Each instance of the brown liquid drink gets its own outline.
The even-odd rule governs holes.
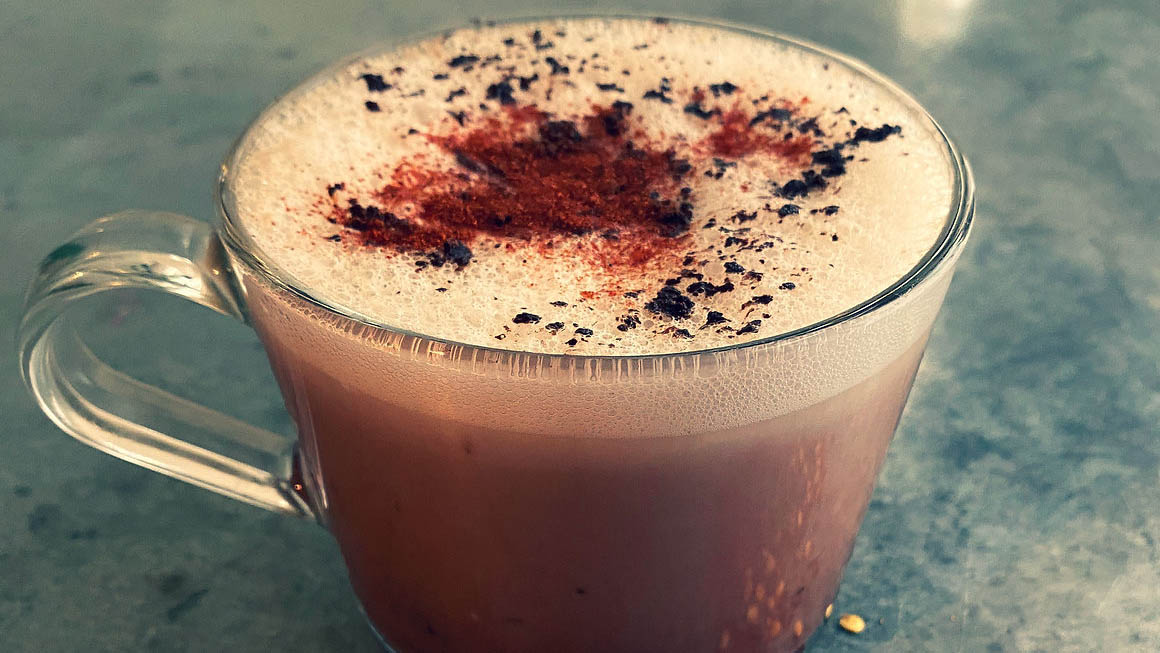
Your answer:
[[[358,60],[279,103],[258,121],[232,163],[227,209],[260,260],[308,298],[240,268],[250,311],[299,429],[303,490],[336,536],[369,619],[388,645],[400,651],[782,651],[801,647],[832,600],[951,273],[954,251],[940,267],[923,258],[946,243],[948,214],[956,203],[956,163],[939,131],[912,102],[848,65],[804,48],[718,27],[628,19],[575,19],[464,30]]]

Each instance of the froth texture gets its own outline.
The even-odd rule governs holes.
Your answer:
[[[265,258],[319,297],[382,324],[452,342],[531,352],[624,355],[702,350],[775,335],[823,320],[869,299],[906,274],[933,245],[951,208],[953,181],[950,162],[933,125],[908,105],[834,61],[758,38],[711,27],[626,19],[586,19],[466,29],[362,59],[277,104],[250,133],[232,170],[237,219]],[[554,205],[582,215],[555,230],[504,230],[508,206],[551,213]],[[650,188],[608,183],[607,168],[615,162],[652,161],[654,168],[627,168],[635,177],[658,170]],[[597,162],[585,169],[601,186],[576,186],[553,162]],[[480,225],[449,224],[451,212],[478,204],[497,214]],[[632,224],[599,213],[615,209],[642,212]],[[508,151],[530,157],[517,170]]]

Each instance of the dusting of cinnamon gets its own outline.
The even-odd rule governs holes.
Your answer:
[[[454,168],[428,167],[421,160],[404,163],[390,173],[387,183],[373,194],[377,206],[362,206],[353,200],[333,204],[332,221],[356,230],[363,243],[406,251],[437,250],[449,242],[469,243],[481,236],[521,241],[551,249],[559,239],[593,234],[587,251],[602,266],[640,265],[663,253],[679,249],[693,219],[693,204],[677,190],[693,168],[673,151],[641,139],[638,131],[626,127],[633,105],[619,101],[610,107],[598,107],[575,121],[553,119],[533,105],[504,107],[502,118],[489,117],[471,130],[459,129],[445,135],[429,134],[427,140],[454,158]]]
[[[766,125],[739,109],[733,108],[719,117],[719,127],[704,139],[703,144],[713,155],[724,158],[737,159],[756,153],[773,154],[790,163],[796,164],[807,163],[814,141],[810,135],[800,135],[787,137],[780,132],[771,129]]]

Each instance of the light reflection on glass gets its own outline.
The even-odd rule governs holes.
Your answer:
[[[903,39],[923,48],[946,45],[956,42],[963,37],[975,0],[898,0],[896,5],[900,34]]]

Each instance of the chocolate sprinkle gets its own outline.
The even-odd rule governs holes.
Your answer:
[[[449,240],[443,243],[443,254],[446,258],[454,263],[461,268],[467,265],[473,259],[473,253],[463,242],[456,240]]]
[[[689,102],[683,109],[684,113],[691,114],[699,118],[706,120],[721,113],[719,109],[707,110],[702,107],[698,102]]]
[[[853,137],[849,142],[855,144],[862,142],[881,142],[891,135],[901,133],[901,127],[887,124],[884,124],[877,128],[871,129],[864,127],[859,127],[856,131]]]
[[[716,311],[709,311],[707,315],[707,320],[705,326],[710,326],[727,322],[729,319],[725,318],[722,312]]]
[[[552,69],[551,72],[552,75],[566,75],[570,73],[569,67],[560,63],[558,60],[550,56],[543,60],[550,65]]]
[[[759,318],[748,322],[745,326],[737,331],[738,336],[751,333],[757,333],[762,322]]]
[[[486,91],[486,99],[498,99],[502,105],[516,104],[516,100],[513,96],[513,89],[507,78],[502,81],[489,85]]]
[[[380,74],[366,73],[359,76],[366,84],[368,92],[382,92],[391,89],[392,85],[384,81],[383,77]]]
[[[691,316],[694,302],[684,295],[673,286],[665,286],[660,289],[654,298],[645,304],[645,308],[650,311],[678,319],[685,319]]]
[[[618,324],[617,329],[622,332],[626,332],[631,329],[635,329],[641,322],[637,316],[629,314],[626,314],[620,318],[620,324]]]
[[[726,95],[730,95],[739,88],[737,86],[727,81],[725,81],[719,84],[711,84],[709,87],[714,96],[718,97],[723,94]]]
[[[733,291],[736,288],[730,280],[726,280],[722,285],[715,285],[709,282],[699,281],[690,284],[685,291],[694,296],[703,295],[708,298],[720,293]]]
[[[479,61],[480,57],[470,54],[456,56],[446,63],[452,68],[464,67],[469,66]]]

